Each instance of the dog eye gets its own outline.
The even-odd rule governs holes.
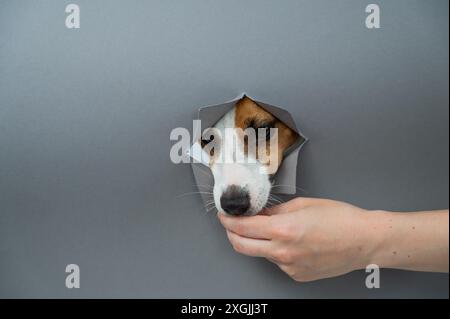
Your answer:
[[[271,128],[275,128],[275,121],[264,121],[260,122],[253,119],[247,122],[247,128],[253,128],[255,131],[256,139],[256,143],[258,143],[258,140],[264,139],[267,141],[271,139]],[[261,134],[265,134],[263,136],[259,135]],[[260,129],[266,129],[264,130],[258,130]]]
[[[265,135],[266,140],[270,140],[271,136],[271,127],[266,127],[266,137]]]
[[[264,138],[267,140],[270,140],[271,136],[271,130],[269,129],[273,128],[273,127],[269,125],[267,126],[258,127],[256,131],[257,137],[257,139]],[[264,136],[260,136],[260,134],[264,134],[265,132],[265,135]],[[261,130],[258,129],[265,129],[265,131]]]
[[[202,138],[201,141],[201,146],[204,147],[212,141],[214,140],[214,135],[212,135],[208,138]]]

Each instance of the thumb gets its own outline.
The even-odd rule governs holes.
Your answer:
[[[261,213],[261,214],[268,215],[273,215],[291,212],[297,210],[302,209],[317,203],[320,199],[312,198],[297,197],[287,202],[268,208],[264,209]]]

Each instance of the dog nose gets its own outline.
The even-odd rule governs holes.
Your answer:
[[[242,215],[248,211],[250,207],[250,197],[248,191],[241,187],[234,185],[230,185],[225,191],[222,195],[220,199],[220,203],[223,210],[227,213],[231,215],[236,215],[234,216]]]

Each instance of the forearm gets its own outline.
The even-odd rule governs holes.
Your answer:
[[[449,214],[448,210],[407,213],[397,213],[381,211],[368,212],[366,218],[368,229],[366,235],[374,239],[368,249],[368,260],[372,263],[376,264],[381,268],[392,268],[422,271],[448,272],[449,268]]]

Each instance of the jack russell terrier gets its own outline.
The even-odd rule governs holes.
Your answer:
[[[208,164],[214,178],[213,196],[215,205],[217,209],[231,215],[254,215],[261,211],[268,203],[272,184],[272,179],[283,159],[283,153],[300,138],[298,134],[273,115],[265,110],[248,97],[244,95],[231,110],[227,113],[210,129],[205,131],[202,135],[200,142],[202,148],[209,156]],[[254,147],[250,147],[248,130],[255,132]],[[245,161],[237,160],[244,157]],[[229,160],[218,160],[225,158]]]

